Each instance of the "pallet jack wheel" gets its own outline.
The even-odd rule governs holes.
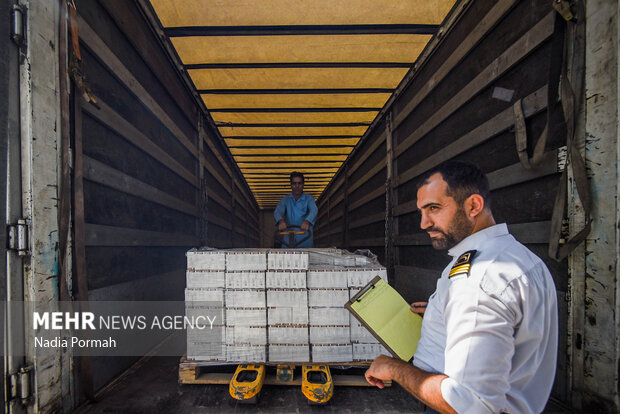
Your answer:
[[[244,365],[238,365],[229,386],[229,395],[240,403],[251,404],[255,404],[258,402],[261,390],[264,383],[265,375],[265,365],[242,364]]]

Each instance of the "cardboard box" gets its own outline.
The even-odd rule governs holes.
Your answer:
[[[309,319],[309,325],[343,325],[350,326],[350,312],[343,308],[322,307],[322,308],[311,307],[308,309]]]
[[[267,326],[267,312],[266,308],[251,309],[241,308],[226,308],[225,313],[226,324],[234,326]]]
[[[365,343],[353,344],[352,347],[353,361],[370,361],[374,360],[377,356],[382,355],[392,356],[383,345],[376,343],[372,344]]]
[[[269,343],[280,344],[309,344],[309,334],[308,325],[301,325],[299,326],[268,326]]]
[[[291,325],[289,324],[298,325],[306,325],[309,323],[308,314],[308,307],[267,307],[267,317],[268,325]]]
[[[226,346],[222,342],[217,343],[194,341],[187,341],[187,359],[193,360],[210,361],[226,361]]]
[[[238,289],[240,290],[227,289],[225,293],[225,304],[227,308],[266,308],[266,297],[264,289]]]
[[[312,267],[308,270],[307,283],[308,288],[348,288],[348,271],[344,268],[322,266],[320,267]]]
[[[298,270],[308,270],[308,252],[296,250],[289,250],[285,249],[283,250],[271,250],[268,254],[268,269],[273,270],[291,270],[295,269]]]
[[[310,362],[310,345],[304,344],[303,345],[297,344],[270,344],[268,350],[269,351],[268,360],[274,362]]]
[[[350,327],[348,324],[345,326],[320,326],[310,325],[309,329],[310,331],[310,344],[346,344],[351,343],[350,334]]]
[[[267,289],[267,307],[283,307],[308,308],[308,292],[304,289]]]
[[[223,271],[208,270],[198,271],[189,271],[189,269],[186,273],[186,288],[191,288],[223,289],[225,286],[225,272]]]
[[[192,249],[186,253],[187,261],[187,269],[191,271],[210,270],[217,270],[222,271],[226,270],[226,252],[219,250],[202,250]]]
[[[225,274],[225,287],[228,289],[265,289],[265,271],[227,271]]]
[[[371,267],[367,268],[348,268],[348,286],[351,287],[360,288],[366,286],[375,276],[379,276],[383,279],[387,281],[387,272],[386,268],[382,267]]]
[[[226,271],[243,271],[252,270],[265,271],[267,267],[267,251],[249,250],[239,250],[235,251],[227,251],[226,258]]]
[[[266,326],[234,326],[226,325],[226,345],[233,345],[247,344],[251,345],[267,345],[267,331]]]
[[[308,288],[308,307],[343,307],[349,299],[349,290],[346,288]]]
[[[224,289],[215,289],[193,288],[186,288],[185,291],[185,297],[186,307],[188,303],[192,306],[196,305],[197,306],[214,306],[218,305],[220,306],[224,306]],[[210,304],[206,304],[205,302],[210,302]]]
[[[234,362],[266,362],[266,345],[226,345],[226,357],[227,361]]]
[[[306,281],[307,276],[305,270],[270,270],[266,272],[266,289],[273,288],[298,289],[306,289],[307,286]]]
[[[352,344],[323,345],[319,344],[314,344],[311,346],[312,352],[312,361],[321,363],[334,362],[352,362]]]

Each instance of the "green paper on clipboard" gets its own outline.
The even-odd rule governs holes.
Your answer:
[[[345,306],[393,356],[409,362],[415,353],[421,334],[422,320],[421,316],[412,312],[409,305],[399,293],[395,290],[384,280],[377,276],[355,295]]]

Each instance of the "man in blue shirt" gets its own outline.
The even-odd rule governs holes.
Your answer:
[[[288,225],[300,226],[302,230],[310,232],[311,236],[306,240],[294,247],[307,248],[313,248],[312,230],[318,211],[314,198],[311,195],[303,193],[305,179],[303,174],[298,172],[291,172],[290,177],[291,187],[292,193],[282,198],[275,209],[274,214],[279,232],[286,230]],[[288,236],[284,236],[285,243],[289,245]],[[308,235],[298,235],[298,239],[303,239]]]

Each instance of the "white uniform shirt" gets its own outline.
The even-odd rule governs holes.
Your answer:
[[[556,366],[558,331],[556,290],[551,275],[542,261],[508,233],[506,224],[499,224],[470,235],[449,251],[453,259],[443,272],[437,283],[436,291],[431,295],[423,320],[422,335],[413,361],[414,365],[425,371],[448,375],[441,383],[441,392],[444,399],[459,413],[539,413],[543,411],[553,384]],[[449,271],[459,256],[470,250],[477,250],[472,260],[469,275],[461,274],[448,278]]]

